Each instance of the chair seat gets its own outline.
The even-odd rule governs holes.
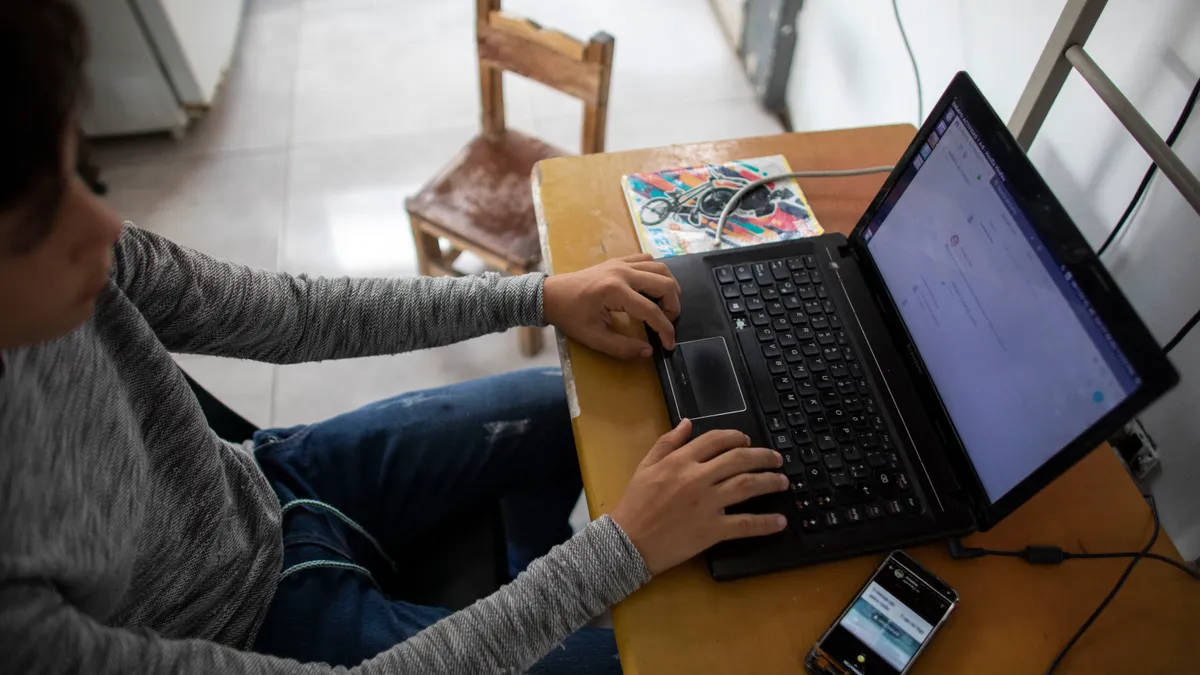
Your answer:
[[[443,230],[447,234],[484,249],[516,266],[528,268],[540,259],[540,246],[531,191],[531,170],[539,160],[571,154],[531,137],[509,129],[494,137],[476,136],[442,171],[406,203],[409,212]]]

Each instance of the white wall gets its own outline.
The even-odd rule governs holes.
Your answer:
[[[917,121],[915,93],[911,70],[888,0],[807,0],[798,18],[798,46],[787,97],[797,131]],[[900,0],[901,14],[921,72],[926,112],[958,70],[967,70],[1004,120],[1008,119],[1065,1],[1061,0]],[[1072,74],[1030,151],[1031,158],[1094,247],[1098,246],[1119,218],[1150,161],[1078,75]],[[1163,137],[1168,133],[1200,71],[1200,4],[1192,0],[1111,0],[1087,44],[1088,51]],[[1135,216],[1105,257],[1105,262],[1160,342],[1164,344],[1200,305],[1200,224],[1200,220],[1160,172]],[[1198,328],[1172,354],[1183,383],[1141,417],[1160,448],[1163,471],[1150,481],[1165,527],[1187,559],[1200,557],[1200,390],[1200,332]],[[1200,114],[1197,110],[1175,147],[1191,170],[1200,173]]]

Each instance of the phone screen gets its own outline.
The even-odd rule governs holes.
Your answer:
[[[938,588],[922,577],[927,574],[913,563],[890,556],[821,642],[820,647],[829,659],[846,670],[863,675],[894,675],[904,672],[954,605],[953,592],[936,581]]]

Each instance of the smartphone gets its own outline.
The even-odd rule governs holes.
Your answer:
[[[958,604],[958,594],[945,582],[921,566],[904,552],[897,550],[888,556],[814,647],[804,662],[808,670],[816,675],[902,675],[909,672],[913,663]]]

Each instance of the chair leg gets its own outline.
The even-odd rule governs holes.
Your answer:
[[[538,327],[520,327],[518,330],[518,335],[520,351],[526,357],[531,357],[535,356],[541,352],[544,346],[543,331],[545,329]]]
[[[423,229],[421,219],[410,213],[410,221],[418,262],[418,273],[423,276],[434,276],[434,264],[441,261],[441,250],[438,238]]]

